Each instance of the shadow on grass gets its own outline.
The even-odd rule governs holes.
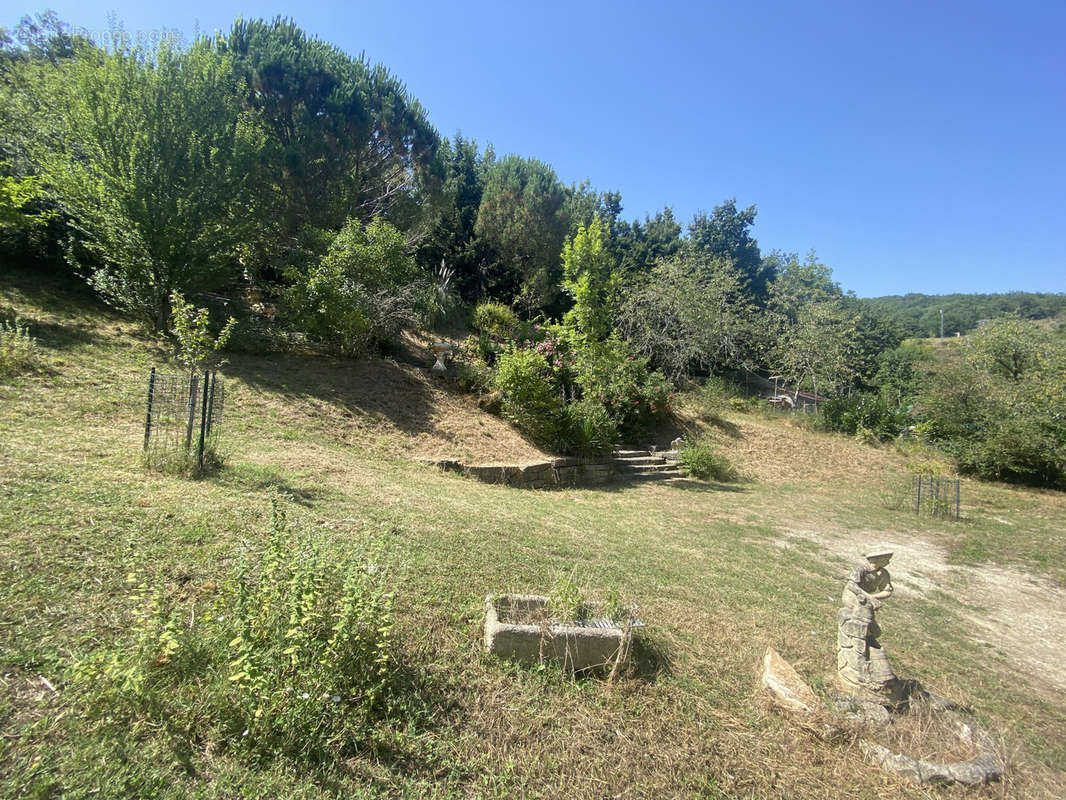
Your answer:
[[[677,478],[663,479],[632,477],[616,477],[612,482],[601,486],[583,487],[593,491],[622,492],[643,485],[658,485],[664,488],[675,488],[686,492],[707,493],[723,492],[732,493],[744,493],[749,490],[741,486],[712,482],[708,482],[690,478]]]
[[[634,635],[630,653],[631,663],[629,677],[650,683],[663,676],[670,676],[673,672],[673,662],[664,646],[646,634]]]
[[[225,467],[212,479],[220,485],[267,493],[278,492],[283,494],[299,505],[309,508],[317,501],[325,500],[338,496],[335,491],[312,485],[302,485],[273,466],[256,464],[236,463]]]
[[[88,325],[78,324],[66,325],[27,318],[26,322],[30,333],[40,345],[49,349],[60,351],[73,349],[82,346],[99,342],[102,338],[91,331]]]
[[[54,270],[23,264],[12,265],[9,260],[0,276],[0,281],[40,308],[50,313],[69,314],[73,307],[91,307],[93,311],[114,312],[99,299],[87,283],[66,269]]]
[[[387,423],[408,434],[428,433],[433,431],[436,405],[432,386],[412,369],[393,362],[375,358],[357,359],[343,359],[325,356],[307,355],[281,359],[252,356],[235,357],[227,367],[227,374],[293,403],[324,403],[334,407],[342,418],[362,417],[373,423]]]

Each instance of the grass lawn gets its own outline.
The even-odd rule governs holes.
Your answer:
[[[1008,781],[969,795],[1050,798],[1066,796],[1066,689],[1040,669],[1041,651],[1018,655],[1004,636],[1031,608],[1003,621],[1002,598],[985,586],[1024,590],[1056,609],[1066,597],[1066,499],[1060,494],[965,481],[962,522],[919,519],[887,502],[907,478],[905,455],[806,430],[779,418],[736,413],[715,429],[720,446],[747,476],[740,484],[620,484],[589,490],[524,491],[479,483],[419,465],[413,454],[470,451],[469,435],[500,443],[504,428],[412,366],[390,362],[352,363],[311,356],[233,356],[226,368],[225,469],[199,481],[147,472],[139,462],[147,369],[168,363],[166,349],[131,323],[66,290],[14,277],[0,280],[0,310],[19,310],[39,338],[41,369],[0,384],[0,790],[4,797],[604,797],[819,798],[962,796],[962,790],[911,786],[865,765],[856,740],[822,741],[770,709],[757,683],[764,649],[773,645],[820,691],[832,691],[837,603],[848,564],[865,543],[899,542],[897,592],[878,615],[896,671],[974,709],[1012,761]],[[242,549],[265,547],[273,498],[280,494],[290,521],[316,533],[326,558],[340,559],[371,536],[385,542],[397,567],[392,656],[407,692],[342,759],[251,758],[210,727],[177,730],[149,712],[119,717],[91,703],[98,688],[76,678],[74,664],[122,645],[132,625],[129,574],[143,576],[191,618],[220,602]],[[614,685],[496,661],[481,653],[482,602],[489,592],[545,592],[571,574],[592,598],[616,591],[639,606],[647,627],[639,669]]]

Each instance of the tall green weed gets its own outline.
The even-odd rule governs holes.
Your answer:
[[[187,740],[213,743],[224,751],[261,758],[279,754],[327,763],[354,753],[372,735],[374,723],[403,705],[403,689],[392,645],[394,587],[389,553],[382,542],[373,538],[350,543],[343,553],[327,550],[321,537],[300,526],[288,526],[279,504],[275,504],[270,541],[264,549],[245,548],[239,553],[227,583],[205,604],[170,591],[166,585],[132,573],[129,577],[129,630],[114,646],[79,660],[73,673],[92,714],[136,729],[144,725],[178,730]]]
[[[11,322],[0,319],[0,378],[10,377],[35,368],[40,362],[40,352],[35,338],[30,333],[28,328],[19,317],[15,317]]]

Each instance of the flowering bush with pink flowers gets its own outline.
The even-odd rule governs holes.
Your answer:
[[[624,340],[613,336],[603,342],[587,342],[575,352],[575,382],[583,399],[599,401],[615,422],[621,436],[630,440],[645,434],[664,418],[669,410],[671,385],[661,373],[649,371],[646,359],[634,356]]]

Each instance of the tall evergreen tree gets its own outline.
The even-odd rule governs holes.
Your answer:
[[[517,302],[530,315],[543,310],[558,311],[561,266],[560,255],[569,226],[565,211],[566,191],[551,167],[540,161],[511,155],[493,164],[487,173],[475,231],[498,255],[498,260],[486,269],[486,283],[492,296],[498,299]]]
[[[760,304],[766,303],[769,283],[773,278],[773,264],[762,259],[757,241],[749,234],[757,213],[754,205],[739,211],[734,198],[714,208],[712,214],[698,213],[690,224],[688,234],[688,245],[696,252],[712,259],[721,258],[729,260],[738,270],[751,297]]]
[[[219,50],[233,56],[234,69],[246,86],[245,101],[270,132],[259,172],[259,213],[263,228],[256,250],[247,255],[253,266],[278,269],[285,262],[303,227],[337,231],[351,218],[364,222],[384,216],[402,230],[412,230],[419,218],[423,202],[437,190],[440,176],[434,169],[439,138],[418,101],[410,97],[403,84],[382,65],[373,65],[305,33],[291,21],[277,18],[270,22],[237,20],[228,36],[218,39]]]

